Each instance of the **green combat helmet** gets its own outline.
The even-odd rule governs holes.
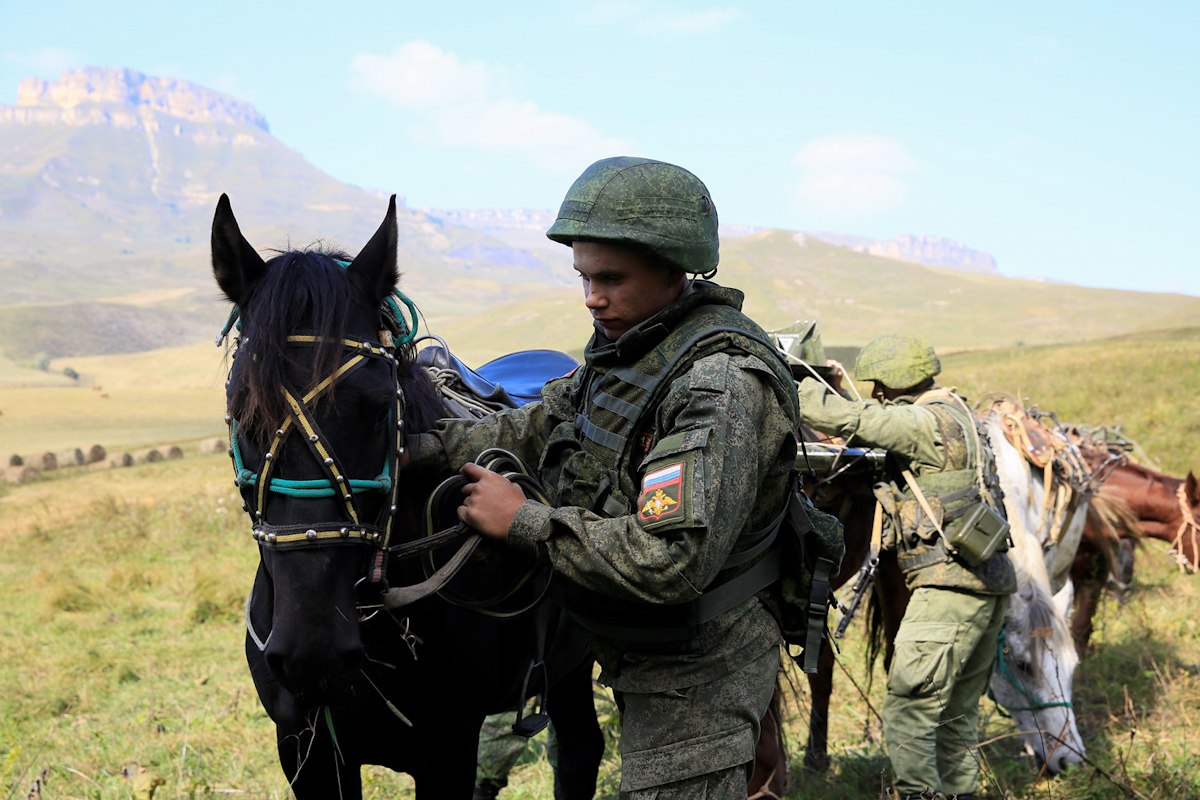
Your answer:
[[[876,381],[891,389],[904,389],[915,386],[941,372],[940,360],[929,343],[924,338],[914,335],[888,334],[872,339],[858,354],[855,365],[855,379],[861,381]]]
[[[715,206],[704,183],[689,171],[668,163],[636,157],[612,157],[595,162],[580,175],[567,192],[554,223],[546,233],[551,240],[568,245],[578,239],[641,245],[683,271],[708,277],[715,273],[719,257],[718,220]]]

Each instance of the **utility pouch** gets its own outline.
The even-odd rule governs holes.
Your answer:
[[[940,536],[945,515],[941,502],[938,497],[926,497],[923,503],[915,499],[900,501],[897,506],[901,529],[906,535],[914,535],[921,540],[927,543],[935,541]]]
[[[949,526],[945,533],[946,544],[951,553],[971,567],[977,566],[988,560],[994,553],[1007,550],[1008,544],[1009,523],[987,503],[981,501],[976,503],[961,517]]]

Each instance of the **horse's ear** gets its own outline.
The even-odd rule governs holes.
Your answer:
[[[380,302],[392,292],[399,280],[397,261],[398,233],[396,219],[396,196],[391,195],[388,210],[382,224],[348,267],[348,273],[352,283],[366,295],[368,299],[375,303]]]
[[[218,285],[229,300],[236,304],[241,304],[248,288],[262,277],[266,271],[265,262],[243,236],[235,218],[227,195],[223,193],[219,199],[214,217],[211,236],[211,253],[214,276]]]
[[[1194,505],[1200,502],[1200,483],[1193,471],[1189,470],[1186,479],[1186,486],[1185,490],[1186,494],[1191,500],[1191,504]]]

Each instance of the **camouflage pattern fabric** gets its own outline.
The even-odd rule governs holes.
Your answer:
[[[531,738],[512,733],[514,712],[506,711],[486,717],[480,731],[476,773],[476,785],[498,790],[507,786],[509,773],[531,747]],[[547,730],[547,751],[552,764],[554,764],[557,746],[552,723]]]
[[[779,667],[779,653],[772,649],[728,675],[710,683],[662,693],[621,693],[620,700],[623,715],[621,799],[627,800],[746,800],[747,783],[763,716],[769,705]],[[636,726],[629,724],[635,719],[642,723]]]
[[[693,602],[719,571],[740,537],[763,528],[783,508],[795,455],[795,409],[781,398],[776,371],[755,356],[735,352],[715,354],[699,360],[672,382],[636,440],[647,448],[616,468],[614,493],[627,501],[620,514],[595,510],[597,497],[571,497],[577,504],[567,505],[564,490],[576,477],[559,470],[548,483],[560,500],[553,507],[529,500],[521,506],[509,530],[509,543],[551,563],[558,574],[576,586],[619,600],[658,604]],[[770,697],[778,667],[779,627],[762,599],[753,597],[699,627],[699,652],[689,655],[641,655],[627,641],[596,636],[593,644],[602,669],[600,680],[619,692],[668,696],[722,679],[769,653],[774,665],[763,675],[763,697],[740,711],[758,723]],[[433,433],[409,437],[410,469],[432,469],[449,472],[490,446],[504,447],[537,467],[545,479],[547,464],[561,458],[559,450],[579,445],[573,433],[577,413],[589,407],[586,389],[573,391],[570,379],[548,383],[540,401],[477,421],[443,420]],[[681,299],[611,343],[596,332],[586,351],[589,365],[633,363],[697,309],[714,303],[740,309],[742,293],[697,281]],[[687,501],[687,511],[664,525],[647,525],[631,502],[642,493],[644,475],[685,459],[692,465],[678,491]],[[632,708],[624,715],[622,739],[651,744],[656,722]],[[707,773],[712,765],[701,739],[692,755],[677,758],[693,776]],[[677,730],[671,732],[673,746],[682,748]],[[744,760],[753,758],[753,740]],[[746,319],[747,330],[760,330]]]
[[[904,397],[882,403],[872,400],[852,401],[837,395],[815,381],[803,381],[799,389],[801,418],[814,429],[849,440],[853,444],[887,449],[895,497],[909,509],[918,509],[919,505],[899,474],[901,468],[911,469],[922,489],[931,500],[976,484],[977,476],[962,437],[962,430],[974,431],[974,421],[949,403],[939,403],[936,412],[922,402],[923,395],[936,395],[949,391],[938,387],[916,397]],[[937,562],[905,574],[910,589],[928,585],[988,594],[1007,595],[1016,590],[1015,573],[1006,555],[997,553],[976,568],[947,557]],[[889,538],[896,547],[898,533],[906,552],[920,554],[930,549],[937,536],[936,531],[895,530],[899,525],[887,519]],[[961,415],[957,423],[947,424],[942,415]]]
[[[926,587],[915,591],[898,632],[882,712],[885,739],[900,796],[934,790],[951,797],[976,791],[978,780],[978,736],[979,701],[990,680],[997,640],[1007,607],[1008,596],[975,595],[958,591]]]
[[[645,158],[616,157],[601,160],[588,167],[569,189],[558,212],[556,221],[546,233],[549,239],[568,245],[575,239],[581,239],[639,245],[647,248],[679,269],[696,274],[706,274],[716,270],[719,258],[718,220],[717,212],[707,188],[696,176],[681,167]]]
[[[907,389],[939,374],[941,370],[940,360],[928,342],[922,337],[912,335],[888,334],[872,339],[857,355],[854,372],[856,379],[862,381],[877,381],[892,389]]]
[[[973,748],[977,745],[978,705],[989,679],[1008,595],[1017,589],[1014,570],[1007,556],[999,552],[975,569],[948,558],[905,574],[913,594],[898,631],[883,712],[885,739],[901,796],[931,790],[949,795],[974,791],[979,769]],[[899,469],[908,468],[932,498],[949,497],[976,482],[975,463],[973,449],[964,437],[975,433],[974,421],[946,395],[952,390],[936,387],[923,394],[884,402],[847,400],[812,380],[800,384],[801,418],[817,430],[888,451],[894,487]],[[899,539],[902,553],[930,545],[921,532],[889,519],[892,541]],[[914,498],[910,490],[893,492],[902,501]]]

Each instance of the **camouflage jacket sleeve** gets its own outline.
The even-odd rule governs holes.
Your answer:
[[[799,384],[800,420],[820,432],[840,437],[850,445],[877,447],[896,453],[909,460],[919,473],[923,467],[940,469],[944,462],[942,439],[935,416],[926,408],[913,404],[910,397],[882,403],[872,400],[848,400],[831,391],[817,381],[807,380]]]
[[[474,459],[485,450],[492,447],[502,448],[516,455],[532,470],[536,469],[549,434],[559,422],[573,417],[568,398],[570,380],[565,378],[550,382],[543,388],[540,400],[515,409],[507,409],[480,419],[442,419],[432,431],[407,437],[406,444],[409,454],[409,469],[431,471],[441,474],[455,471],[463,464]]]
[[[509,543],[551,561],[556,571],[575,583],[603,594],[646,602],[676,603],[694,600],[717,574],[741,532],[763,527],[782,507],[795,448],[792,424],[773,392],[766,367],[753,357],[718,354],[698,361],[689,372],[674,381],[655,414],[654,443],[637,470],[641,497],[645,499],[647,475],[675,476],[671,494],[679,503],[667,505],[661,515],[646,513],[640,504],[624,516],[605,518],[579,507],[552,508],[529,500],[519,510],[509,531]]]

